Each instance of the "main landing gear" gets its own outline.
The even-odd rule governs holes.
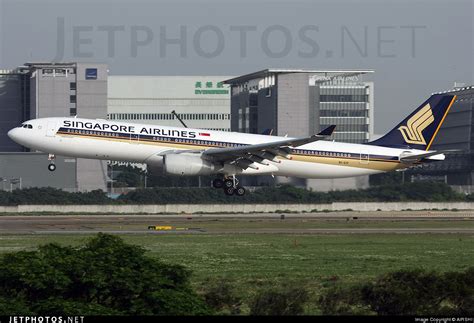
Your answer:
[[[246,191],[245,188],[239,185],[239,182],[235,175],[230,176],[232,177],[223,178],[225,179],[217,178],[212,181],[212,186],[217,189],[223,189],[225,194],[229,196],[234,195],[241,196],[245,195]]]
[[[55,159],[55,155],[53,154],[49,154],[48,159],[50,162],[48,166],[48,170],[52,172],[56,170]]]

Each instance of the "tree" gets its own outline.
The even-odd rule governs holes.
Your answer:
[[[146,175],[146,171],[141,168],[130,165],[115,165],[110,167],[110,175],[113,180],[115,180],[114,186],[119,187],[123,186],[132,187],[144,187],[144,179]]]
[[[189,283],[190,272],[181,266],[165,264],[158,260],[146,256],[143,248],[127,244],[118,237],[99,233],[82,247],[76,248],[54,244],[43,245],[34,251],[22,251],[4,255],[0,260],[0,315],[28,314],[37,315],[53,314],[58,315],[186,315],[210,314],[210,310],[192,289]]]

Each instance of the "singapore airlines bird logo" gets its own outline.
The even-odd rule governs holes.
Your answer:
[[[425,139],[423,136],[422,131],[434,122],[434,117],[431,109],[430,104],[427,104],[408,120],[406,126],[402,126],[397,129],[400,131],[406,143],[415,144],[421,144],[426,145]]]

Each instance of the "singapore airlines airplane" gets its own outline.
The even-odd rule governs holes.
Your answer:
[[[373,174],[411,167],[422,163],[444,159],[443,151],[431,151],[430,147],[457,96],[437,94],[431,97],[392,130],[379,139],[365,144],[351,144],[321,140],[330,137],[336,126],[330,126],[317,134],[306,138],[293,138],[198,129],[182,128],[116,122],[98,119],[66,118],[43,118],[30,120],[8,132],[8,136],[17,143],[29,148],[51,154],[48,169],[53,172],[56,168],[54,161],[55,155],[107,160],[126,161],[146,164],[151,167],[161,167],[166,174],[175,175],[217,175],[211,184],[216,188],[223,188],[227,195],[245,195],[245,189],[239,185],[235,175],[259,175],[266,174],[307,178],[339,178]]]

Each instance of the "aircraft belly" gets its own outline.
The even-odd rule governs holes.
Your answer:
[[[339,178],[375,174],[383,172],[377,169],[373,169],[358,167],[344,166],[328,164],[309,162],[287,160],[283,160],[278,166],[279,170],[275,175],[282,176],[290,176],[312,178]]]
[[[152,154],[157,153],[167,148],[154,145],[155,146],[142,145],[137,142],[117,142],[94,139],[73,137],[71,138],[57,136],[47,143],[43,142],[41,146],[36,149],[46,152],[67,156],[73,156],[81,158],[100,159],[105,159],[136,162],[143,162]]]

